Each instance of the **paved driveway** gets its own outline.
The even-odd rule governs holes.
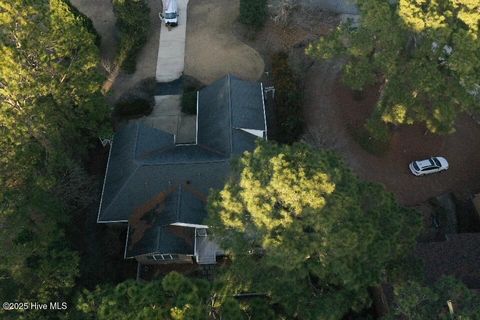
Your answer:
[[[160,39],[156,70],[156,80],[159,82],[169,82],[178,79],[182,74],[184,70],[186,29],[188,0],[177,0],[178,4],[179,16],[178,20],[179,20],[178,26],[170,29],[163,24],[162,24],[160,32]]]

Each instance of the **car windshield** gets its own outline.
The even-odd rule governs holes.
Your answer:
[[[418,171],[419,171],[419,168],[416,162],[414,162],[413,165],[414,169]]]
[[[430,160],[432,160],[435,165],[435,166],[440,167],[441,167],[441,165],[438,159],[437,158],[433,158]]]
[[[165,19],[175,19],[177,17],[176,12],[167,12],[169,13],[165,13]]]

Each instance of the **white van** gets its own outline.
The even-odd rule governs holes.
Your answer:
[[[178,11],[177,0],[163,0],[163,13],[160,13],[159,15],[161,19],[165,24],[165,25],[170,27],[171,26],[173,27],[178,25]]]

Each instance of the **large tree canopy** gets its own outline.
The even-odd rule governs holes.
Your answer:
[[[78,312],[70,312],[69,319],[128,320],[146,320],[155,319],[178,320],[199,320],[216,319],[241,320],[246,319],[273,320],[272,313],[259,299],[251,299],[248,304],[239,302],[231,296],[221,296],[222,285],[218,284],[214,285],[205,280],[193,278],[188,278],[176,272],[171,272],[161,280],[153,280],[145,284],[129,280],[114,286],[109,285],[98,287],[93,291],[84,290],[78,298],[76,308]]]
[[[87,31],[85,19],[74,12],[66,0],[12,0],[0,2],[0,239],[0,295],[3,301],[37,301],[42,303],[52,301],[66,301],[78,274],[79,257],[69,246],[63,231],[75,207],[85,206],[87,201],[83,195],[85,184],[90,182],[80,165],[80,156],[84,155],[89,142],[104,130],[110,130],[105,125],[109,110],[100,92],[102,79],[96,71],[100,53],[94,43],[95,37]],[[39,313],[6,311],[0,316],[18,319],[42,319]]]
[[[330,59],[334,57],[343,57],[348,60],[344,68],[344,81],[354,89],[360,90],[378,80],[383,81],[381,98],[373,115],[373,119],[395,124],[412,124],[416,122],[425,123],[430,132],[447,133],[454,131],[456,115],[461,112],[480,112],[480,43],[479,39],[480,11],[480,3],[476,0],[402,0],[396,1],[374,0],[357,0],[361,14],[360,25],[355,27],[348,23],[342,25],[331,34],[310,45],[307,51],[310,55],[323,59]]]
[[[419,219],[416,212],[399,206],[391,193],[386,192],[380,185],[359,180],[333,152],[315,150],[304,144],[281,146],[263,142],[258,145],[254,152],[246,153],[234,166],[232,177],[222,190],[211,195],[209,207],[209,223],[215,236],[232,260],[232,265],[225,271],[226,283],[232,283],[232,292],[248,292],[265,293],[287,318],[310,319],[338,319],[350,309],[359,310],[368,303],[368,288],[379,283],[388,264],[401,258],[414,245],[419,226]]]
[[[61,209],[61,205],[50,194],[36,186],[30,190],[16,190],[8,195],[9,200],[2,203],[0,207],[0,299],[4,302],[15,302],[36,301],[42,303],[47,303],[51,301],[66,301],[75,283],[75,279],[78,275],[79,258],[77,253],[71,250],[65,238],[63,229],[70,219]],[[0,319],[52,319],[44,311],[0,310]]]
[[[410,281],[403,284],[395,288],[395,301],[393,309],[387,319],[396,319],[400,318],[409,320],[426,320],[449,319],[476,319],[480,318],[480,295],[474,293],[467,288],[463,283],[452,277],[445,277],[440,280],[431,287],[424,286],[416,282]]]
[[[2,179],[12,178],[13,172],[18,176],[26,167],[31,168],[33,164],[55,158],[51,155],[78,154],[85,150],[87,141],[105,129],[104,122],[110,112],[100,93],[102,79],[96,71],[99,60],[98,48],[94,44],[95,36],[87,31],[83,18],[72,13],[70,6],[64,0],[41,0],[35,1],[16,0],[0,2],[0,148],[2,155],[0,161]]]

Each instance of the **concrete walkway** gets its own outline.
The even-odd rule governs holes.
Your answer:
[[[156,80],[159,82],[169,82],[179,78],[182,74],[184,70],[186,29],[188,0],[177,0],[179,13],[178,22],[178,26],[170,29],[163,24],[162,24],[160,32],[160,39],[157,62],[156,73]]]
[[[148,126],[173,134],[176,137],[175,142],[178,144],[186,144],[195,143],[196,133],[196,115],[188,115],[181,112],[181,95],[163,95],[161,96],[155,96],[155,105],[151,114],[146,117],[144,117],[139,120]]]

